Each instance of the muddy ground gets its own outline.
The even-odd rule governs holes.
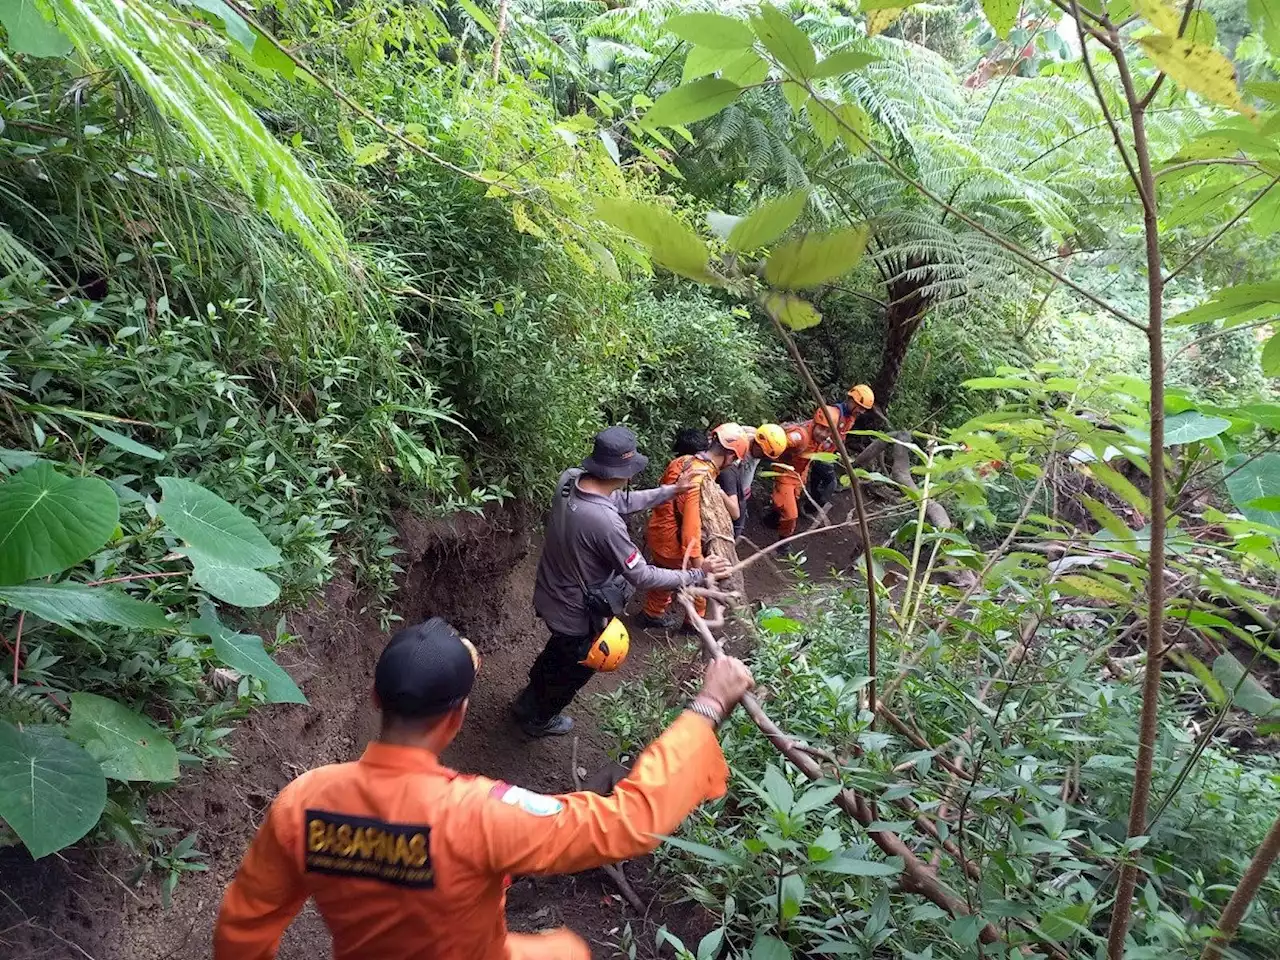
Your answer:
[[[339,576],[309,609],[289,615],[289,630],[300,638],[276,656],[310,698],[308,706],[274,705],[255,710],[230,739],[235,761],[184,775],[182,786],[154,797],[150,811],[155,822],[198,834],[197,847],[207,855],[208,872],[184,875],[168,910],[163,909],[155,879],[136,889],[124,881],[136,864],[114,847],[78,848],[33,864],[21,849],[0,850],[0,956],[8,960],[175,960],[210,956],[212,929],[221,895],[271,799],[287,782],[313,766],[356,759],[376,730],[376,715],[368,704],[373,668],[386,637],[346,577]],[[539,546],[537,517],[501,511],[488,518],[465,516],[441,524],[403,517],[399,530],[409,563],[395,611],[408,623],[443,615],[476,643],[485,657],[464,730],[443,758],[460,771],[482,773],[545,793],[570,791],[573,737],[531,741],[508,721],[507,705],[521,687],[546,635],[531,602]],[[636,931],[641,957],[653,953],[653,933],[661,923],[693,941],[711,925],[695,906],[677,902],[679,890],[663,887],[643,860],[627,864],[627,874],[650,909],[643,918],[624,905],[602,872],[516,882],[509,894],[508,919],[513,930],[531,930],[566,924],[590,940],[596,957],[615,956],[625,923]],[[598,731],[596,694],[639,679],[656,650],[687,650],[685,639],[644,630],[632,622],[633,652],[621,671],[596,677],[571,709],[578,721],[579,765],[592,772],[608,765],[610,742]],[[308,960],[329,955],[329,937],[318,915],[308,907],[286,933],[279,955],[283,960]],[[848,530],[805,540],[806,574],[819,577],[851,563]],[[781,568],[767,560],[752,566],[747,593],[759,601],[785,594],[789,580]],[[754,525],[747,533],[757,543],[773,540],[773,534]]]

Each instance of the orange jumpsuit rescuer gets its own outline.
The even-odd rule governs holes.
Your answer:
[[[711,431],[712,443],[707,451],[694,455],[678,457],[669,463],[663,475],[662,485],[673,484],[687,473],[694,477],[694,487],[652,510],[646,532],[646,541],[654,566],[678,570],[684,567],[687,553],[689,568],[700,568],[703,558],[702,543],[701,488],[703,482],[715,483],[719,471],[729,464],[750,454],[751,438],[739,424],[727,423]],[[662,620],[671,603],[673,594],[668,590],[650,590],[646,596],[643,613],[650,622]],[[706,599],[698,596],[694,604],[700,616],[705,614]]]
[[[725,660],[710,665],[699,697],[641,756],[610,798],[586,792],[547,797],[485,777],[458,774],[441,764],[439,754],[460,730],[479,660],[470,644],[439,618],[395,633],[379,660],[375,675],[375,700],[382,712],[382,732],[358,761],[313,769],[286,786],[273,803],[222,903],[214,938],[214,960],[267,960],[275,956],[282,934],[308,898],[313,898],[333,937],[334,960],[588,960],[586,942],[567,929],[534,935],[508,934],[503,914],[510,875],[568,873],[638,856],[653,849],[700,802],[723,795],[728,774],[714,729],[752,683],[742,663]]]
[[[803,423],[785,425],[787,444],[786,452],[777,459],[777,475],[774,480],[772,502],[778,517],[778,531],[781,538],[794,534],[799,512],[799,498],[806,482],[811,461],[810,455],[817,452],[826,452],[835,428],[840,424],[841,410],[836,406],[824,406],[817,410],[813,419]]]

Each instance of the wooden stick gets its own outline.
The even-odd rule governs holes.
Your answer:
[[[621,870],[621,864],[605,864],[600,867],[612,881],[629,905],[642,917],[648,913],[644,904]],[[575,735],[573,739],[571,753],[571,775],[575,791],[581,791],[582,787],[580,778],[577,771],[578,767],[578,756],[579,738]]]

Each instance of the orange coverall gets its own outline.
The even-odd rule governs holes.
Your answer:
[[[810,464],[808,454],[821,451],[824,445],[814,441],[814,424],[812,420],[802,423],[789,424],[785,426],[788,447],[776,462],[785,466],[774,479],[772,502],[778,514],[778,530],[780,538],[794,534],[799,512],[799,498],[806,482]],[[786,465],[793,469],[786,470]]]
[[[704,718],[686,711],[639,757],[632,771],[607,798],[587,791],[546,797],[482,777],[459,774],[441,765],[434,753],[418,748],[372,742],[358,762],[317,767],[289,784],[274,801],[222,903],[214,936],[214,960],[268,960],[275,957],[281,935],[309,896],[313,898],[333,937],[333,960],[587,960],[591,953],[583,940],[567,929],[536,935],[508,934],[503,907],[510,874],[567,874],[639,856],[653,850],[701,802],[724,795],[728,772],[714,730]]]
[[[661,485],[674,484],[687,469],[694,478],[696,486],[652,510],[646,532],[646,541],[653,565],[678,570],[683,567],[685,552],[692,545],[689,554],[690,566],[702,558],[701,483],[706,482],[715,483],[719,471],[714,463],[696,456],[683,456],[670,461],[662,477]],[[650,590],[646,596],[643,612],[654,619],[663,617],[671,604],[673,593],[668,590]],[[706,611],[706,599],[698,596],[695,600],[695,608],[701,617]]]

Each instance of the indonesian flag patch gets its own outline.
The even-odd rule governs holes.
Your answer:
[[[624,563],[627,570],[634,569],[639,563],[641,558],[638,550],[634,550],[626,559]]]

